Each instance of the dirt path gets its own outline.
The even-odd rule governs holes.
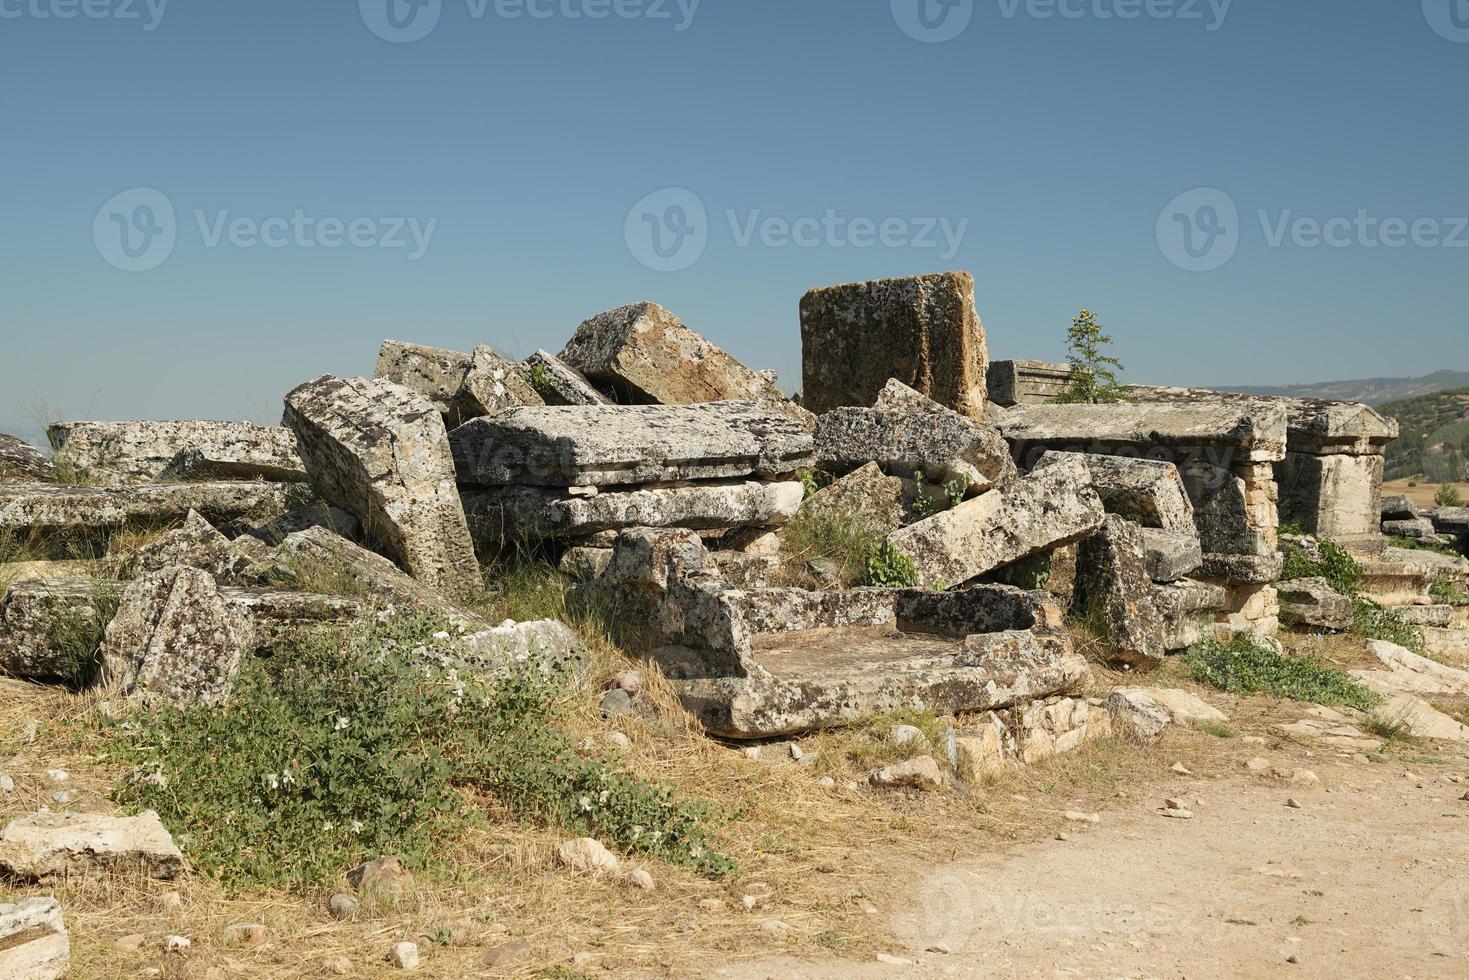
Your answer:
[[[1168,791],[1194,809],[1193,820],[1166,819],[1151,810],[1162,801],[1120,800],[1098,826],[1077,824],[1065,837],[925,869],[899,897],[889,922],[897,941],[888,954],[911,963],[768,960],[716,968],[707,975],[725,980],[894,977],[1250,977],[1267,975],[1409,977],[1469,977],[1469,803],[1460,799],[1469,783],[1450,781],[1466,771],[1461,760],[1415,765],[1318,758],[1312,763],[1324,783],[1311,789],[1243,774],[1210,781],[1181,777]],[[949,953],[924,952],[937,944],[947,945]]]

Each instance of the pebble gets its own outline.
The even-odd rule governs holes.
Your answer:
[[[944,955],[951,954],[951,948],[946,944],[942,942],[938,942],[927,947],[926,952]]]
[[[51,795],[51,799],[56,803],[60,805],[65,805],[71,802],[72,798],[71,794],[64,790],[56,790]]]
[[[1285,805],[1290,808],[1301,809],[1301,805],[1295,798],[1289,798],[1285,801]]]
[[[355,914],[360,904],[357,898],[344,893],[338,893],[331,896],[328,903],[328,909],[331,915],[335,919],[341,920],[349,918]]]
[[[262,944],[268,937],[268,929],[264,924],[256,923],[236,923],[226,927],[224,931],[226,940],[237,945],[254,946]]]
[[[608,742],[618,749],[627,749],[631,747],[631,741],[628,736],[621,732],[612,732],[606,736]]]
[[[789,932],[792,927],[784,921],[773,919],[761,921],[759,928],[763,932],[773,935],[783,935]]]
[[[602,698],[599,707],[603,715],[607,717],[613,717],[631,714],[633,710],[633,698],[627,691],[620,689],[610,691]]]
[[[387,957],[389,962],[398,969],[409,970],[416,970],[420,962],[420,956],[418,947],[416,943],[404,941],[394,944],[391,948]]]
[[[913,961],[904,958],[882,953],[878,953],[875,958],[877,962],[888,965],[901,966],[913,965]]]
[[[623,691],[630,695],[635,696],[642,690],[642,679],[640,673],[636,671],[630,670],[619,673],[614,679],[613,684],[615,688]]]
[[[498,968],[508,964],[515,960],[528,954],[531,950],[530,944],[523,941],[514,941],[494,948],[482,955],[477,961],[480,966],[492,969]]]
[[[1292,964],[1298,964],[1301,962],[1300,958],[1298,954],[1294,954],[1286,958],[1286,962]]]
[[[1264,773],[1269,771],[1271,767],[1269,761],[1262,757],[1256,757],[1249,760],[1245,763],[1245,767],[1252,773]]]
[[[1192,819],[1194,815],[1193,811],[1182,808],[1168,808],[1166,807],[1155,810],[1156,813],[1162,816],[1175,819]]]
[[[825,776],[818,781],[818,785],[825,789],[835,789],[837,785],[836,781],[833,777]]]
[[[1187,768],[1180,762],[1175,762],[1171,768],[1171,771],[1177,774],[1187,776],[1192,776],[1193,772]]]
[[[13,778],[7,773],[0,773],[0,791],[8,794],[14,792],[15,788],[15,784]]]
[[[1172,810],[1182,810],[1187,808],[1183,800],[1175,798],[1170,798],[1165,800],[1165,808]]]
[[[323,966],[326,971],[335,975],[349,975],[353,973],[354,969],[351,959],[344,956],[333,956],[324,961]]]
[[[746,910],[753,910],[755,907],[758,901],[757,897],[753,895],[744,895],[741,900],[743,905]]]
[[[892,727],[890,731],[890,740],[899,747],[927,745],[928,739],[920,729],[913,725],[900,724]]]
[[[186,937],[179,935],[169,935],[164,937],[163,942],[163,946],[166,952],[181,952],[192,945],[191,940]]]
[[[656,890],[656,884],[651,874],[647,870],[639,868],[629,873],[627,881],[635,887],[645,891],[652,892]]]
[[[1076,811],[1068,811],[1063,814],[1064,819],[1068,821],[1082,823],[1101,824],[1101,815],[1096,813],[1087,813]]]
[[[119,938],[113,941],[112,946],[114,950],[121,952],[131,952],[139,949],[146,943],[146,937],[142,934],[130,934]]]
[[[558,849],[558,855],[562,864],[575,871],[591,874],[610,873],[615,874],[620,871],[620,861],[604,845],[592,838],[582,838],[563,842]]]
[[[53,785],[57,785],[69,781],[70,777],[69,773],[64,770],[58,769],[50,769],[45,771],[44,775],[47,781]]]

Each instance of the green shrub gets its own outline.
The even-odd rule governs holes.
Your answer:
[[[1383,640],[1420,654],[1425,652],[1423,635],[1418,628],[1404,621],[1394,610],[1384,607],[1369,598],[1354,596],[1354,618],[1352,632],[1367,639]]]
[[[1300,701],[1332,705],[1344,705],[1368,712],[1382,700],[1350,675],[1309,656],[1288,657],[1261,646],[1242,635],[1227,640],[1206,640],[1189,648],[1184,660],[1195,680],[1235,694],[1267,693]]]
[[[895,549],[891,544],[884,542],[868,557],[863,584],[884,588],[915,588],[919,585],[920,579],[913,562],[905,555]]]
[[[803,469],[798,472],[798,477],[803,486],[804,494],[804,499],[808,499],[819,491],[834,482],[834,478],[831,473],[818,469]]]
[[[1469,606],[1469,592],[1460,587],[1455,581],[1446,576],[1438,576],[1430,587],[1430,595],[1446,603],[1457,606]]]
[[[96,679],[101,665],[100,650],[107,627],[117,613],[121,598],[122,584],[111,580],[98,578],[91,582],[91,594],[87,605],[79,609],[68,609],[51,618],[48,624],[48,642],[58,654],[57,661],[62,667],[59,678],[69,686],[79,690],[90,686]]]
[[[303,634],[269,660],[255,660],[243,668],[230,701],[218,709],[160,707],[150,718],[118,724],[110,744],[116,760],[137,767],[115,796],[124,806],[156,809],[196,865],[232,885],[320,886],[364,858],[394,853],[416,868],[435,865],[434,848],[482,816],[461,791],[490,795],[521,819],[536,820],[717,875],[735,870],[705,829],[712,815],[704,806],[677,800],[671,791],[579,755],[556,723],[567,701],[564,668],[521,667],[498,683],[430,664],[452,653],[455,641],[435,618],[415,615],[366,621],[348,629]]]
[[[1303,578],[1323,577],[1333,589],[1342,595],[1353,596],[1364,576],[1362,567],[1345,548],[1323,537],[1317,541],[1322,557],[1320,561],[1312,561],[1300,546],[1293,543],[1286,544],[1285,558],[1281,579],[1285,581]]]
[[[961,476],[945,483],[943,487],[944,492],[949,501],[951,507],[957,507],[964,501],[972,482],[966,477]]]
[[[554,390],[548,370],[544,364],[537,363],[530,366],[525,376],[526,383],[541,396],[546,397],[554,394]]]
[[[1117,382],[1117,372],[1124,369],[1119,359],[1106,353],[1113,341],[1111,337],[1103,333],[1093,311],[1083,310],[1074,319],[1067,335],[1071,376],[1069,390],[1053,400],[1058,403],[1113,403],[1125,400],[1123,387]]]
[[[1434,498],[1435,504],[1441,507],[1460,507],[1464,505],[1463,499],[1455,486],[1446,484],[1439,487]]]

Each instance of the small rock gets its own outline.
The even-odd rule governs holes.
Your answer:
[[[71,794],[65,790],[56,790],[51,793],[51,799],[56,803],[60,805],[65,805],[70,803],[72,799]]]
[[[141,948],[146,943],[146,937],[142,934],[131,934],[120,937],[112,942],[112,948],[119,952],[132,952]]]
[[[362,898],[372,904],[395,903],[413,890],[413,877],[398,857],[384,856],[364,863],[348,874],[348,881],[355,887]]]
[[[928,739],[922,731],[915,726],[903,724],[893,726],[890,732],[890,739],[893,744],[902,747],[910,746],[915,747],[927,745]]]
[[[775,919],[761,921],[759,927],[761,931],[773,935],[783,935],[791,931],[792,927],[787,923],[783,921]]]
[[[1180,762],[1175,762],[1171,768],[1171,771],[1177,774],[1185,776],[1192,776],[1193,772],[1187,768]]]
[[[875,786],[891,788],[910,788],[924,790],[940,789],[944,784],[944,777],[936,761],[931,756],[923,755],[902,763],[881,769],[869,775],[869,782]]]
[[[611,732],[606,736],[606,740],[615,748],[625,750],[631,748],[631,741],[628,736],[621,732]]]
[[[1245,763],[1245,767],[1252,773],[1261,774],[1268,772],[1271,768],[1269,761],[1261,757],[1256,757],[1249,760]]]
[[[1241,736],[1240,743],[1247,745],[1266,745],[1266,738],[1256,735]]]
[[[1299,954],[1294,954],[1286,958],[1288,959],[1285,961],[1292,964],[1298,964],[1301,962]]]
[[[726,910],[726,904],[723,900],[715,898],[707,898],[699,901],[698,904],[699,909],[707,914],[719,914]]]
[[[1301,809],[1301,805],[1295,798],[1289,798],[1285,801],[1285,805],[1290,808]]]
[[[818,780],[818,785],[825,789],[835,789],[837,785],[836,780],[832,777],[826,776]],[[1466,798],[1469,798],[1469,794],[1466,794]]]
[[[616,875],[620,870],[620,863],[617,857],[598,841],[590,838],[580,838],[562,843],[557,852],[563,865],[575,871],[591,874],[611,873]]]
[[[1068,811],[1063,814],[1064,819],[1071,822],[1097,824],[1101,824],[1101,815],[1096,813],[1087,813],[1076,811]]]
[[[925,951],[931,953],[946,955],[951,954],[951,948],[946,944],[942,942],[937,942],[927,947]]]
[[[628,878],[628,882],[637,888],[646,891],[651,892],[656,890],[656,884],[651,874],[647,870],[639,868],[629,873]]]
[[[743,754],[748,758],[754,760],[760,759],[761,755],[761,748],[758,746],[750,746],[743,749]]]
[[[1155,810],[1156,813],[1162,816],[1175,819],[1192,819],[1194,815],[1193,811],[1181,808],[1170,808],[1166,807]]]
[[[746,910],[753,910],[758,902],[757,896],[751,895],[744,895],[741,900],[743,905]]]
[[[615,689],[606,693],[600,702],[599,709],[604,717],[614,717],[627,715],[633,713],[633,697],[623,689]]]
[[[323,968],[329,973],[336,975],[349,975],[353,973],[354,968],[351,960],[344,956],[333,956],[324,961]]]
[[[1463,801],[1469,801],[1469,792],[1466,792],[1460,799]]]
[[[1185,801],[1177,798],[1170,798],[1165,800],[1165,808],[1172,810],[1181,810],[1186,809]]]
[[[331,896],[328,905],[329,912],[334,919],[341,920],[347,919],[353,916],[359,908],[359,901],[354,897],[341,892]]]
[[[15,788],[15,784],[13,778],[7,773],[0,773],[0,791],[8,794],[14,792]]]
[[[490,969],[502,967],[528,954],[531,950],[530,944],[523,941],[515,941],[493,948],[478,958],[478,965]]]
[[[622,690],[631,696],[635,696],[640,693],[643,684],[640,672],[630,670],[619,673],[614,679],[613,684],[614,688]]]
[[[416,970],[420,962],[420,956],[418,947],[416,943],[407,941],[394,944],[390,949],[387,959],[396,968],[406,970]]]
[[[69,781],[70,777],[69,773],[64,770],[58,769],[50,769],[45,771],[44,776],[47,782],[53,785],[58,785]]]
[[[904,966],[913,965],[913,961],[903,958],[882,953],[878,953],[875,957],[876,961],[887,965]]]
[[[1321,781],[1318,775],[1311,770],[1302,768],[1293,768],[1275,767],[1270,770],[1273,777],[1297,785],[1306,786],[1319,785]]]
[[[181,952],[189,947],[193,944],[189,938],[179,935],[166,935],[163,940],[163,947],[166,952]]]
[[[226,940],[237,945],[254,946],[264,943],[268,937],[268,929],[264,924],[254,923],[236,923],[226,927],[224,931]]]

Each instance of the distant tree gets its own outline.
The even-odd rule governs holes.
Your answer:
[[[1458,507],[1463,506],[1463,501],[1456,487],[1447,484],[1439,487],[1434,499],[1436,504],[1441,507]]]
[[[1117,380],[1117,373],[1125,369],[1120,361],[1106,352],[1114,340],[1103,332],[1094,312],[1084,309],[1073,320],[1067,335],[1068,361],[1071,367],[1071,389],[1056,399],[1057,403],[1112,403],[1124,400],[1124,390]]]

